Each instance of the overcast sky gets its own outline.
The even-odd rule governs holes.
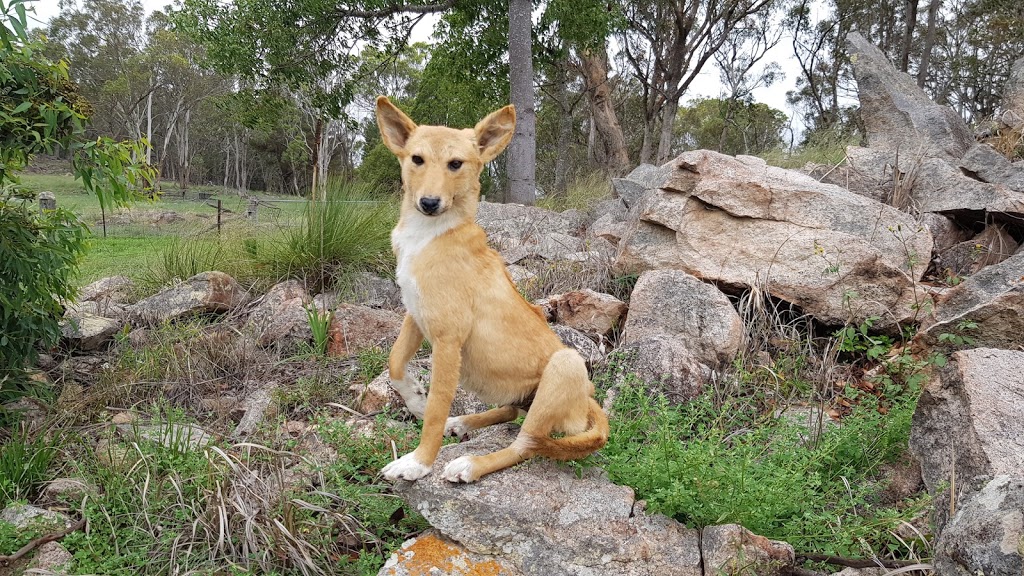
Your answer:
[[[768,62],[777,61],[785,72],[785,78],[768,88],[760,88],[754,91],[755,99],[792,116],[794,112],[786,103],[786,92],[793,89],[798,75],[798,69],[791,56],[791,37],[786,33],[780,42],[764,60]],[[718,69],[710,62],[691,87],[682,104],[691,99],[702,97],[717,97],[722,89]],[[30,27],[41,26],[59,13],[59,0],[33,0],[28,3],[35,8],[35,15],[29,14]],[[429,41],[435,19],[426,20],[413,32],[412,41]],[[141,0],[143,7],[149,12],[162,9],[172,2],[168,0]],[[798,120],[793,124],[799,126]]]

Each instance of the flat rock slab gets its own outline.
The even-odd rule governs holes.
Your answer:
[[[249,299],[249,294],[230,276],[217,270],[198,274],[179,284],[140,301],[128,308],[129,319],[135,323],[157,325],[163,322],[177,320],[190,315],[213,312],[217,313],[229,311],[246,303]]]
[[[666,575],[702,575],[699,532],[663,516],[644,514],[635,504],[633,490],[612,484],[598,470],[590,469],[579,474],[566,465],[538,459],[487,476],[474,484],[456,485],[443,480],[438,472],[451,460],[466,454],[480,454],[507,447],[515,438],[518,428],[512,425],[490,427],[473,441],[445,447],[434,464],[434,472],[416,482],[398,482],[394,489],[439,531],[473,553],[499,556],[524,575]]]

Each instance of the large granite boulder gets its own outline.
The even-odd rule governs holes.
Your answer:
[[[105,317],[78,309],[69,309],[60,324],[62,340],[72,349],[83,351],[94,351],[103,348],[123,326],[123,322],[119,320]]]
[[[920,151],[927,155],[958,161],[973,142],[973,137],[965,122],[951,108],[934,103],[909,74],[897,70],[881,51],[857,32],[847,34],[847,45],[858,86],[858,94],[861,106],[860,113],[866,128],[868,144],[871,148],[898,149],[906,153]]]
[[[753,157],[736,158],[702,150],[684,153],[674,161],[675,171],[664,187],[648,195],[630,234],[621,241],[615,267],[620,272],[640,272],[653,269],[677,269],[736,292],[760,284],[773,296],[796,305],[826,324],[860,323],[869,317],[880,317],[878,328],[886,328],[915,316],[925,297],[914,283],[922,277],[932,250],[932,236],[908,214],[833,185],[823,184],[801,173],[772,167]]]
[[[625,363],[631,371],[638,373],[672,398],[681,401],[692,398],[700,393],[711,374],[732,362],[744,342],[745,329],[741,319],[727,297],[715,287],[679,270],[654,270],[641,274],[632,292],[629,313],[624,327],[620,348]]]
[[[1024,388],[1024,352],[982,348],[957,352],[952,355],[949,363],[928,382],[921,395],[913,420],[910,442],[911,451],[921,463],[923,479],[930,492],[946,484],[964,485],[978,476],[1019,475],[1024,468],[1024,405],[1021,401],[1021,392]]]
[[[984,182],[999,184],[1018,192],[1024,192],[1024,168],[1019,164],[1012,163],[1002,154],[990,145],[983,143],[976,143],[966,152],[959,165],[962,170],[969,175]]]
[[[131,322],[139,324],[156,325],[163,322],[177,320],[188,316],[205,313],[222,313],[243,306],[249,299],[249,293],[233,278],[227,274],[217,271],[211,271],[198,274],[177,285],[168,288],[138,302],[128,308],[128,316]]]

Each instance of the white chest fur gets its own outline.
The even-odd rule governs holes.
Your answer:
[[[447,213],[432,218],[414,212],[407,217],[403,217],[396,228],[392,232],[392,245],[397,257],[396,280],[401,290],[403,304],[422,329],[426,329],[423,325],[420,303],[420,288],[413,272],[414,263],[424,250],[428,250],[430,243],[442,234],[450,230],[457,224],[457,220]]]

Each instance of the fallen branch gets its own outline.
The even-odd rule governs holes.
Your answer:
[[[920,561],[889,560],[881,559],[854,559],[828,555],[806,554],[798,554],[798,558],[810,561],[819,562],[847,567],[858,568],[901,568],[918,564]]]
[[[0,556],[0,566],[6,566],[19,560],[36,548],[46,543],[59,540],[66,536],[85,527],[86,523],[86,519],[84,517],[71,526],[64,531],[47,534],[29,542],[15,553],[8,556]]]

